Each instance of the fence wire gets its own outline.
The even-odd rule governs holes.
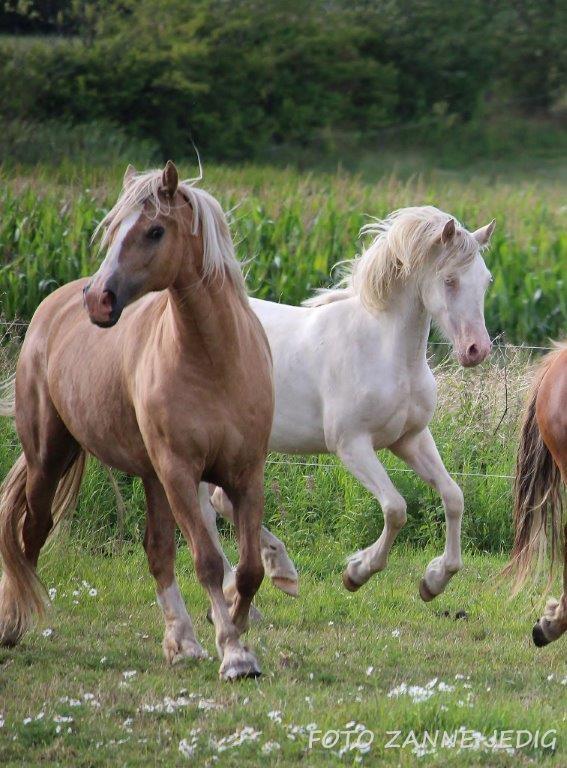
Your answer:
[[[505,353],[507,350],[537,352],[539,353],[553,351],[554,347],[550,346],[522,344],[511,344],[502,340],[503,333],[493,339],[494,348],[502,353],[504,364],[504,385],[506,389],[506,410],[503,415],[501,421],[507,413],[507,404],[506,357]],[[344,469],[337,463],[327,463],[293,460],[283,459],[267,459],[266,464],[275,467],[281,467],[292,466],[331,471]],[[515,475],[507,474],[473,472],[455,471],[449,470],[451,475],[467,478],[499,479],[512,481]],[[14,321],[4,321],[5,331],[13,329],[27,329],[29,323],[15,319]],[[388,473],[401,474],[414,474],[413,469],[396,467],[388,467]],[[445,341],[432,341],[428,343],[428,347],[452,348],[452,343]],[[15,443],[6,446],[15,450],[19,449],[19,444]]]

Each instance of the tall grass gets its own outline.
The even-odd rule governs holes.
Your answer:
[[[434,173],[404,181],[394,176],[379,178],[372,184],[345,173],[307,174],[267,167],[250,166],[237,168],[207,167],[205,184],[230,212],[239,257],[247,262],[248,284],[254,296],[297,304],[316,287],[331,283],[330,271],[336,262],[352,257],[361,246],[357,241],[358,230],[371,216],[382,217],[392,210],[405,205],[431,203],[453,213],[472,229],[496,217],[497,228],[487,260],[495,279],[485,310],[490,331],[494,334],[504,331],[509,340],[538,343],[564,332],[567,313],[566,267],[567,257],[566,211],[561,202],[561,184],[520,182],[510,185],[481,178],[474,181]],[[6,317],[29,318],[41,300],[58,285],[95,270],[99,259],[88,243],[95,226],[118,195],[123,170],[121,166],[82,168],[80,174],[69,162],[58,169],[38,167],[24,172],[16,166],[3,170],[0,198],[0,297],[2,312]],[[194,175],[194,169],[185,168],[186,175]]]
[[[530,375],[525,354],[507,350],[496,352],[493,360],[474,370],[466,371],[447,358],[438,365],[439,403],[431,429],[446,465],[465,493],[466,509],[463,524],[463,541],[468,551],[507,552],[511,544],[511,475],[514,469],[518,419]],[[266,475],[266,520],[271,529],[284,540],[299,563],[314,568],[310,553],[325,541],[325,550],[317,560],[321,572],[342,562],[347,554],[374,541],[382,528],[382,514],[377,502],[334,457],[289,456],[270,455]],[[105,470],[95,460],[91,460],[83,484],[77,512],[68,524],[74,539],[82,542],[91,551],[111,553],[123,542],[137,546],[142,539],[145,523],[145,505],[143,488],[139,479],[116,474],[125,505],[120,519],[114,493]],[[385,451],[380,455],[395,484],[408,502],[408,521],[399,539],[416,546],[441,546],[446,532],[441,499],[401,462]],[[12,424],[3,419],[0,423],[0,475],[4,477],[20,450]]]

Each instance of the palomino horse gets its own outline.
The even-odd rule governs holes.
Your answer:
[[[552,564],[557,557],[563,556],[563,594],[559,601],[553,598],[548,600],[543,617],[535,624],[532,634],[536,646],[543,646],[559,638],[567,629],[567,524],[563,536],[563,550],[561,554],[562,496],[562,482],[567,485],[567,344],[563,344],[543,358],[528,402],[522,426],[520,443],[518,451],[514,509],[515,537],[512,558],[506,571],[516,574],[515,592],[519,590],[529,575],[534,556],[539,560],[546,548],[549,526],[551,533]]]
[[[382,508],[386,524],[377,542],[350,557],[342,579],[347,589],[356,590],[375,573],[385,568],[391,544],[406,520],[406,503],[394,486],[374,451],[388,447],[442,496],[446,516],[447,536],[445,551],[428,565],[419,592],[426,602],[442,592],[453,575],[461,568],[460,529],[463,506],[463,493],[447,473],[428,428],[436,403],[436,383],[427,361],[427,343],[432,319],[452,342],[458,361],[467,367],[479,364],[492,350],[483,315],[484,295],[491,278],[480,252],[492,235],[494,221],[470,234],[450,216],[431,206],[401,209],[365,230],[376,235],[369,249],[351,263],[340,288],[321,292],[299,308],[252,299],[250,303],[264,326],[272,351],[276,389],[275,415],[269,448],[282,453],[335,453],[351,473],[375,496]],[[230,514],[230,502],[219,488],[213,493],[212,504],[224,515]],[[207,502],[204,510],[212,530],[215,516]]]
[[[38,555],[54,523],[77,497],[87,451],[111,466],[143,479],[147,502],[147,525],[144,543],[165,621],[164,653],[169,661],[203,655],[174,578],[174,528],[176,522],[192,549],[197,577],[209,593],[223,680],[260,674],[256,658],[238,639],[247,626],[250,604],[263,578],[259,538],[264,499],[263,483],[264,465],[273,412],[273,384],[269,346],[260,324],[251,310],[225,217],[217,201],[205,192],[179,181],[175,166],[169,161],[164,171],[127,172],[121,197],[102,223],[106,256],[95,276],[62,286],[43,302],[32,319],[19,358],[15,381],[15,418],[24,451],[3,483],[0,502],[0,551],[4,567],[0,590],[0,643],[15,644],[44,605],[45,595],[36,574]],[[240,552],[234,603],[230,609],[223,596],[223,563],[202,520],[199,499],[200,480],[222,485],[234,505]]]

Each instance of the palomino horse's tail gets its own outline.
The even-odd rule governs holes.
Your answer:
[[[560,551],[562,511],[562,480],[560,471],[542,438],[536,415],[536,402],[540,386],[546,373],[562,349],[558,349],[545,356],[540,365],[525,411],[518,450],[514,492],[514,514],[515,536],[511,559],[505,570],[506,574],[515,576],[514,593],[518,592],[525,583],[532,569],[533,560],[537,556],[538,565],[543,561],[548,540],[548,528],[551,533],[551,558],[552,566]]]
[[[12,375],[0,383],[0,417],[5,417],[12,418],[15,413],[15,374]]]
[[[27,510],[26,493],[27,467],[25,458],[22,452],[0,487],[0,554],[3,566],[3,573],[0,582],[0,645],[14,645],[32,624],[36,616],[44,614],[47,601],[45,590],[37,576],[35,570],[25,556],[23,551],[22,532],[25,515]],[[52,514],[54,527],[60,521],[63,515],[75,505],[85,467],[86,453],[81,450],[60,481],[55,496],[52,507]]]

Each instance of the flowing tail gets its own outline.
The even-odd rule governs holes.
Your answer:
[[[4,417],[13,418],[15,414],[15,374],[11,374],[7,379],[0,383],[0,417]]]
[[[23,523],[27,509],[26,493],[27,465],[22,452],[0,487],[0,554],[3,566],[3,572],[0,584],[0,645],[14,645],[33,623],[37,616],[43,616],[48,599],[44,588],[36,574],[35,569],[24,555],[22,536]],[[60,521],[64,514],[75,506],[86,462],[86,453],[81,450],[60,480],[52,506],[53,528]]]
[[[536,556],[538,566],[543,562],[548,542],[548,529],[551,533],[551,570],[560,553],[562,510],[562,479],[560,470],[542,438],[536,416],[536,401],[542,381],[550,366],[561,351],[560,349],[547,355],[541,363],[536,380],[529,397],[522,425],[517,460],[514,490],[514,516],[515,536],[511,559],[504,572],[514,577],[513,594],[517,593],[524,585],[532,571],[532,564]]]

